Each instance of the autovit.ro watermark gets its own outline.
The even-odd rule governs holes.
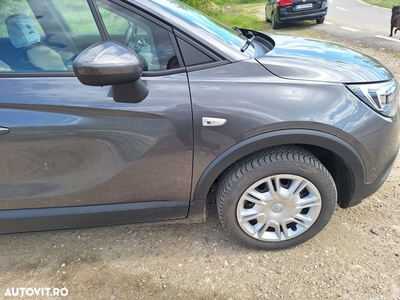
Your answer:
[[[31,297],[35,296],[50,297],[64,297],[68,296],[68,289],[65,287],[61,288],[49,287],[7,287],[6,291],[5,292],[4,297]]]

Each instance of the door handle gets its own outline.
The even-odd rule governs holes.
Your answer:
[[[0,135],[4,135],[9,133],[10,129],[9,128],[1,127],[0,128]]]

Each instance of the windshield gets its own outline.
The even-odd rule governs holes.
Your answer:
[[[188,5],[177,0],[151,0],[160,6],[182,19],[186,22],[199,28],[209,35],[210,35],[237,49],[237,51],[241,51],[247,40],[244,36],[240,36],[235,30],[207,16]],[[252,57],[256,56],[255,55],[255,50],[253,45],[250,45],[245,52],[246,54]]]

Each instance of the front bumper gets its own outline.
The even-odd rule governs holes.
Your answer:
[[[354,114],[345,127],[337,136],[346,141],[353,146],[360,155],[362,159],[364,167],[364,178],[355,178],[355,188],[353,196],[347,206],[353,206],[359,203],[364,199],[372,195],[381,187],[388,177],[398,154],[400,145],[400,114],[399,109],[394,117],[390,118],[380,115],[363,103],[361,103],[356,110]]]
[[[370,196],[376,192],[385,182],[386,180],[389,176],[392,169],[393,164],[397,157],[397,151],[396,153],[390,161],[379,177],[373,182],[357,182],[355,188],[353,198],[350,202],[348,206],[349,207],[356,205],[362,202],[362,200]]]
[[[377,191],[379,190],[389,176],[392,169],[393,164],[397,157],[398,152],[396,152],[396,153],[389,162],[388,164],[377,179],[373,182],[359,182],[355,184],[355,189],[353,197],[349,203],[347,207],[355,206],[356,205],[362,202],[362,200],[372,195]]]

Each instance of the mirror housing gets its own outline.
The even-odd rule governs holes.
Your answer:
[[[137,103],[146,98],[149,92],[145,84],[140,79],[143,72],[143,63],[139,55],[129,48],[119,43],[110,41],[103,41],[92,45],[81,52],[74,61],[73,66],[74,71],[79,81],[85,85],[94,86],[101,86],[112,85],[114,90],[120,90],[129,91],[129,94],[121,93],[113,93],[114,101],[119,102]],[[123,95],[123,99],[122,97],[117,95]]]

